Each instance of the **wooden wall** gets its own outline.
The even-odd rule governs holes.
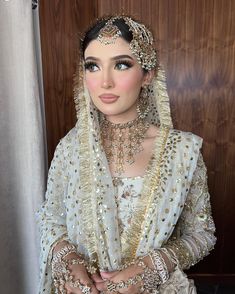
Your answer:
[[[156,46],[159,51],[160,59],[165,67],[168,81],[168,90],[171,100],[171,105],[176,128],[193,132],[204,138],[203,154],[208,168],[208,178],[213,208],[213,214],[216,222],[218,242],[215,249],[211,255],[190,270],[191,274],[198,279],[235,283],[234,231],[235,223],[235,93],[235,1],[230,0],[94,0],[49,0],[40,0],[40,17],[46,113],[47,123],[48,152],[50,161],[58,140],[75,124],[75,118],[72,89],[72,82],[76,64],[78,45],[78,34],[96,17],[105,14],[126,12],[143,21],[151,27],[156,37]]]
[[[46,117],[47,129],[48,153],[49,162],[51,161],[55,148],[60,138],[64,136],[75,124],[75,112],[73,100],[73,77],[76,67],[78,57],[80,32],[90,24],[91,20],[95,18],[97,13],[96,5],[94,5],[95,1],[91,0],[82,1],[70,0],[49,0],[51,1],[42,0],[40,3],[40,19],[41,41],[42,53],[43,73]]]

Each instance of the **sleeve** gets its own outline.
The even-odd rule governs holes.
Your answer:
[[[181,269],[187,269],[209,254],[209,251],[213,249],[217,238],[214,236],[215,228],[211,213],[210,197],[208,192],[207,181],[207,171],[201,154],[199,154],[197,165],[193,177],[190,189],[182,213],[172,236],[164,246],[167,251],[172,255]]]
[[[51,286],[51,271],[50,267],[51,255],[51,250],[52,246],[60,240],[67,240],[66,215],[66,211],[63,199],[64,199],[64,194],[66,191],[66,187],[67,183],[66,178],[66,168],[65,166],[66,162],[64,156],[63,149],[63,145],[62,140],[56,148],[54,156],[49,170],[48,177],[46,196],[45,197],[46,199],[41,208],[37,213],[37,220],[39,228],[41,249],[40,252],[40,273],[41,277],[40,282],[40,289],[39,293],[51,293],[49,289]]]

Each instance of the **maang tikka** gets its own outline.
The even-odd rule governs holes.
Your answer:
[[[114,24],[115,20],[119,19],[123,19],[129,28],[129,30],[132,34],[133,38],[130,44],[130,48],[133,54],[137,59],[143,69],[149,70],[154,69],[157,65],[157,57],[156,52],[153,46],[153,38],[152,34],[146,27],[146,26],[135,21],[129,17],[123,16],[116,16],[107,20],[106,24],[100,31],[97,40],[106,45],[114,43],[116,39],[122,35],[118,27]]]
[[[106,45],[114,43],[116,39],[120,36],[121,36],[121,32],[117,26],[113,24],[113,19],[110,19],[100,31],[98,36],[97,40]]]

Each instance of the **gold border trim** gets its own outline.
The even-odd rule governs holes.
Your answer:
[[[137,204],[135,211],[133,215],[132,222],[128,230],[124,232],[121,238],[121,242],[124,246],[123,250],[123,256],[125,260],[134,259],[136,256],[137,250],[141,239],[141,235],[144,230],[145,218],[150,208],[152,203],[155,196],[154,192],[157,188],[160,180],[160,171],[162,158],[164,151],[169,132],[169,128],[160,128],[160,136],[156,140],[153,158],[151,162],[144,178],[144,182],[142,190],[141,196]]]
[[[77,102],[76,106],[80,109],[78,120],[79,128],[82,130],[79,134],[79,141],[80,149],[79,147],[80,167],[80,177],[82,212],[82,223],[86,241],[85,242],[91,259],[95,262],[96,258],[95,257],[97,253],[97,239],[94,221],[95,221],[96,217],[97,216],[93,214],[96,212],[96,199],[92,198],[93,186],[93,182],[91,160],[91,152],[89,146],[90,139],[89,136],[90,133],[89,128],[89,119],[87,110],[89,101],[86,101],[85,97],[78,97],[81,98],[75,102]]]

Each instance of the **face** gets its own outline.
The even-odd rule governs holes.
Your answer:
[[[135,119],[137,115],[136,107],[141,87],[149,82],[150,74],[144,72],[131,51],[128,42],[121,38],[117,38],[114,43],[106,45],[97,40],[91,41],[85,51],[84,57],[85,61],[85,82],[92,100],[95,105],[106,117],[109,121],[116,123],[123,123]]]

